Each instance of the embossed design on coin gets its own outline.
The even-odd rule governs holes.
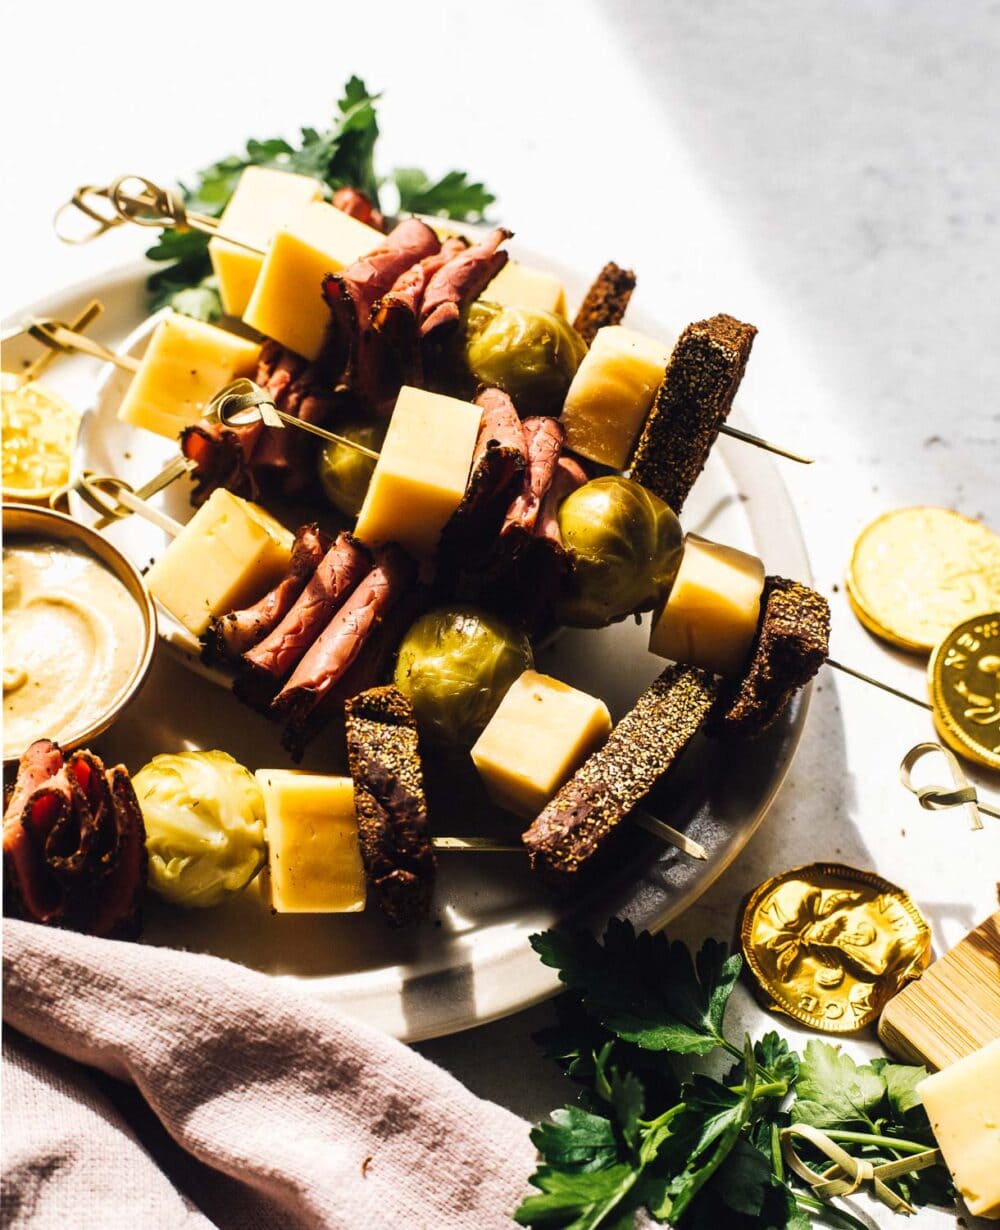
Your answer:
[[[928,925],[906,892],[875,874],[836,864],[815,864],[790,870],[761,884],[749,897],[743,910],[740,937],[744,957],[770,1007],[822,1032],[854,1032],[871,1023],[905,982],[917,976],[929,964],[931,939]]]
[[[857,538],[847,576],[847,593],[856,615],[872,632],[895,645],[911,651],[930,651],[959,621],[1000,606],[1000,536],[981,523],[944,508],[914,507],[894,510],[873,521]]]
[[[933,653],[928,668],[929,682],[935,725],[942,739],[959,755],[1000,771],[1000,612],[995,611],[963,621],[943,639]]]

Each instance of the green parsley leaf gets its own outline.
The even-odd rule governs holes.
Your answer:
[[[514,1214],[515,1222],[525,1226],[558,1226],[570,1230],[594,1230],[600,1226],[609,1227],[614,1224],[604,1221],[625,1199],[638,1180],[639,1172],[626,1162],[602,1170],[586,1173],[568,1173],[545,1166],[540,1167],[529,1181],[544,1194],[526,1198]]]
[[[880,1059],[874,1059],[871,1064],[872,1069],[880,1076],[885,1083],[889,1102],[896,1115],[902,1119],[912,1110],[923,1105],[916,1087],[929,1074],[924,1066],[903,1065]]]
[[[530,1139],[547,1163],[564,1170],[586,1172],[607,1168],[617,1160],[618,1146],[613,1126],[609,1119],[593,1114],[574,1106],[569,1106],[552,1113],[549,1120],[540,1124],[532,1130]]]
[[[870,1066],[859,1066],[849,1057],[830,1044],[817,1040],[810,1040],[806,1046],[800,1067],[797,1085],[797,1097],[791,1109],[792,1120],[821,1128],[842,1127],[858,1124],[873,1125],[871,1114],[886,1094],[886,1081]]]
[[[457,219],[479,219],[496,199],[481,183],[471,181],[465,172],[452,170],[433,183],[424,171],[414,168],[397,168],[391,177],[395,184],[399,195],[399,207],[403,211]]]
[[[544,963],[560,970],[560,979],[582,995],[584,1005],[610,1032],[645,1049],[669,1051],[678,1054],[706,1054],[725,1042],[722,1028],[726,1003],[741,969],[741,959],[737,953],[727,958],[725,945],[708,939],[694,963],[682,942],[671,944],[664,935],[636,934],[628,921],[611,919],[601,944],[586,932],[561,929],[532,936],[530,941]]]

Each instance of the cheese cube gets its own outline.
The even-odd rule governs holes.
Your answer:
[[[510,260],[502,270],[488,285],[482,296],[484,300],[506,306],[527,308],[547,311],[566,317],[566,298],[563,284],[553,275]]]
[[[927,1112],[934,1135],[957,1187],[972,1215],[991,1219],[1000,1219],[1000,1038],[921,1081],[916,1089]]]
[[[670,353],[661,343],[633,330],[618,326],[609,326],[600,329],[576,373],[568,391],[561,417],[566,433],[566,446],[580,455],[618,470],[625,468],[663,378]]]
[[[687,534],[680,566],[665,604],[654,618],[649,644],[650,652],[674,661],[703,668],[721,675],[736,674],[745,666],[756,634],[765,575],[763,563],[754,555]]]
[[[400,393],[357,522],[356,535],[371,546],[394,540],[419,559],[429,559],[433,554],[443,528],[459,504],[465,492],[481,418],[481,410],[470,403],[404,385]]]
[[[257,600],[280,580],[289,567],[293,535],[264,509],[221,488],[215,491],[146,574],[146,582],[151,594],[195,636],[204,634],[211,619],[241,608]]]
[[[133,378],[118,410],[120,420],[172,439],[201,418],[209,401],[226,385],[239,377],[255,375],[260,351],[258,344],[201,321],[171,312],[160,323],[153,332],[137,373]]]
[[[602,701],[549,676],[528,669],[511,686],[470,753],[491,797],[498,805],[525,817],[535,817],[586,758],[607,738],[612,726],[608,709]]]
[[[264,796],[268,847],[271,905],[278,913],[346,913],[363,911],[366,903],[366,879],[360,851],[352,779],[299,771],[263,769],[254,774]]]
[[[313,361],[319,357],[330,320],[330,312],[322,294],[322,281],[327,274],[339,272],[385,241],[381,233],[325,202],[313,202],[301,208],[294,218],[275,233],[243,316],[248,325],[308,359]]]
[[[284,171],[249,165],[242,173],[235,190],[219,220],[220,231],[263,250],[268,248],[277,230],[308,203],[322,199],[323,187],[316,179]],[[212,238],[209,243],[209,253],[218,283],[224,312],[233,316],[243,316],[263,262],[263,256],[220,238]]]

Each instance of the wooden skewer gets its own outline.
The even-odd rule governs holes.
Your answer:
[[[128,222],[146,227],[193,229],[261,256],[266,254],[260,246],[220,230],[217,219],[189,210],[176,192],[162,187],[143,176],[128,174],[118,178],[107,188],[83,186],[58,211],[55,219],[57,235],[66,242],[77,243],[86,242],[121,224]],[[724,423],[719,429],[721,433],[800,464],[812,465],[814,460],[750,433]],[[97,223],[97,229],[79,237],[70,237],[60,232],[60,219],[69,208],[75,208]],[[104,207],[104,202],[109,203],[113,212],[109,214]],[[131,185],[139,185],[138,190],[129,190]]]

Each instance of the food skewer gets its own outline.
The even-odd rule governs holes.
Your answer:
[[[124,223],[160,228],[193,229],[262,257],[267,254],[263,248],[220,229],[217,219],[195,212],[189,211],[176,193],[136,174],[127,174],[119,177],[106,187],[83,186],[56,212],[56,234],[67,242],[76,243],[87,242]],[[802,464],[812,464],[812,459],[726,423],[719,423],[717,431],[786,459]],[[75,208],[97,223],[97,228],[90,233],[70,238],[59,230],[59,221],[69,208]],[[96,206],[97,201],[109,203],[113,212],[109,214]],[[139,191],[128,191],[130,184],[139,184]]]

